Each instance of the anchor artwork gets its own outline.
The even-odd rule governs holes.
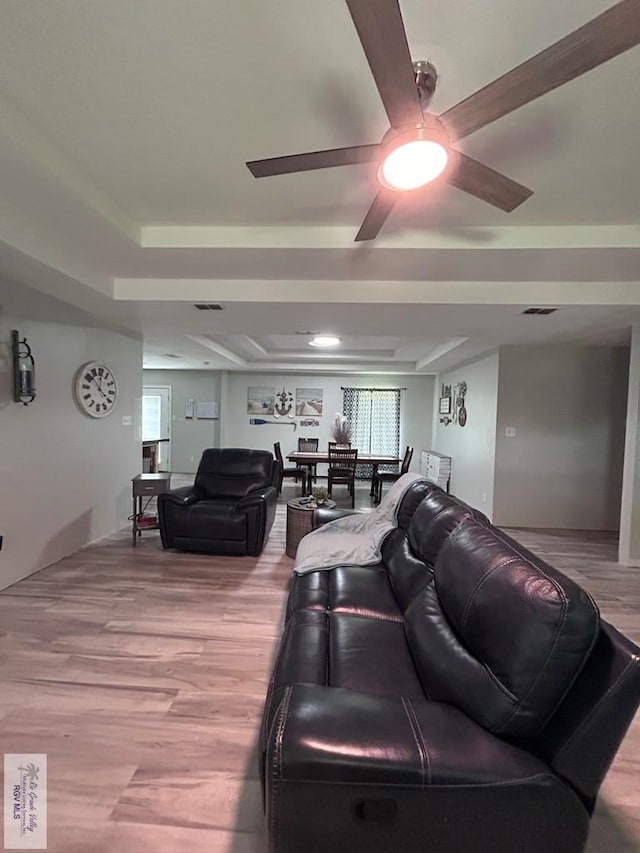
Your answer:
[[[274,417],[285,416],[292,418],[294,417],[293,410],[293,394],[289,391],[285,390],[284,385],[282,391],[275,395]]]

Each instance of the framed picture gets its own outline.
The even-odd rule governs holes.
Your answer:
[[[323,413],[323,388],[296,388],[296,395],[295,410],[296,416],[321,416]]]
[[[275,403],[275,387],[248,387],[247,396],[247,413],[255,415],[273,415]]]
[[[452,398],[449,396],[445,396],[439,398],[439,414],[444,415],[450,415],[452,408]]]

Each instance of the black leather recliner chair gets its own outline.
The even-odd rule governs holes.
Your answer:
[[[275,517],[277,494],[274,483],[277,475],[275,460],[271,451],[232,448],[204,450],[193,486],[176,489],[158,496],[159,523],[163,547],[214,554],[243,555],[258,555],[266,543]]]

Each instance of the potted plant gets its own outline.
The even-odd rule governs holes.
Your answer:
[[[315,488],[312,492],[312,496],[317,506],[323,506],[326,502],[328,498],[328,490],[324,487],[320,486]]]
[[[333,439],[336,443],[338,445],[350,446],[351,436],[351,425],[346,416],[339,413],[335,413],[331,428],[331,432]]]

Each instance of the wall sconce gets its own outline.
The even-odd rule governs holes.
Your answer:
[[[20,340],[18,330],[12,330],[12,340],[14,398],[15,402],[22,402],[25,406],[34,401],[36,397],[35,378],[35,361],[26,339]]]

